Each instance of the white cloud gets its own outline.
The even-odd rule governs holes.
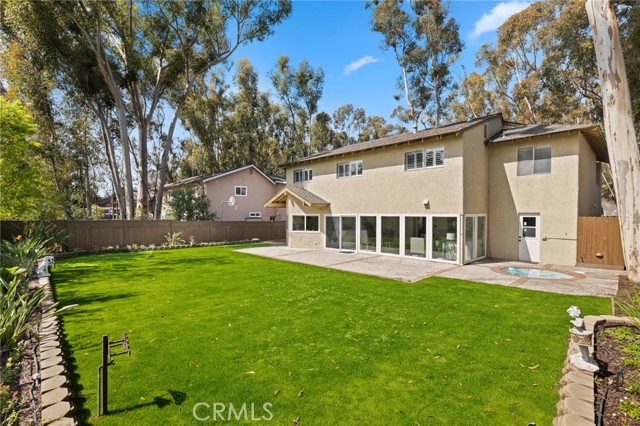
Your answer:
[[[508,19],[512,15],[523,10],[530,4],[528,1],[516,0],[517,1],[502,2],[495,6],[489,13],[485,13],[480,19],[475,22],[472,38],[476,38],[484,33],[494,31]]]
[[[369,64],[379,62],[381,58],[377,58],[370,56],[366,56],[355,61],[347,65],[344,70],[344,75],[348,75],[352,73]]]

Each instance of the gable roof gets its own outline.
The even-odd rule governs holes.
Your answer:
[[[177,188],[195,183],[204,183],[226,176],[252,168],[259,173],[273,184],[284,183],[286,182],[283,178],[267,175],[254,165],[248,165],[217,173],[210,173],[198,176],[191,177],[179,180],[175,182],[165,185],[165,189],[172,189]]]
[[[502,114],[498,113],[464,122],[461,122],[411,133],[402,133],[379,139],[357,143],[339,148],[329,151],[325,151],[295,160],[286,164],[288,166],[311,161],[339,156],[346,154],[372,150],[402,144],[421,141],[430,138],[442,137],[458,133],[497,117],[502,118]]]
[[[296,199],[306,206],[321,207],[330,205],[330,203],[317,195],[301,187],[289,186],[280,191],[264,205],[267,208],[281,208],[286,207],[286,199],[290,196]]]
[[[537,137],[562,133],[578,131],[583,134],[595,153],[597,161],[604,162],[609,162],[606,142],[600,126],[591,124],[574,125],[554,124],[537,124],[535,125],[524,125],[511,128],[506,128],[488,141],[488,145],[524,139],[531,139]]]

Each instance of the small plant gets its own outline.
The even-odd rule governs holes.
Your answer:
[[[11,383],[19,370],[19,361],[23,355],[25,346],[23,340],[11,351],[9,356],[6,360],[4,368],[0,372],[0,383]]]
[[[640,383],[630,383],[628,387],[626,388],[627,392],[628,392],[635,395],[640,395]]]
[[[632,298],[631,295],[627,293],[626,300],[618,300],[616,303],[616,312],[619,312],[631,318],[631,320],[636,327],[640,329],[640,288],[634,287],[635,294]]]
[[[185,244],[185,241],[181,238],[182,232],[173,232],[173,233],[165,235],[166,244],[163,244],[169,247],[172,247]]]
[[[13,426],[18,424],[20,408],[19,396],[17,391],[11,391],[8,385],[0,382],[0,424],[8,426]]]
[[[620,400],[620,404],[619,407],[622,412],[626,415],[632,419],[636,420],[640,420],[640,406],[634,401],[625,396],[624,398]]]

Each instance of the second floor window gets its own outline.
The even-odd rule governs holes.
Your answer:
[[[429,149],[411,152],[405,154],[405,170],[413,170],[427,168],[440,167],[444,165],[444,148],[439,148],[435,149]]]
[[[235,196],[247,196],[247,187],[245,186],[235,186]]]
[[[362,160],[353,161],[344,163],[339,163],[337,166],[337,177],[339,178],[359,176],[363,175],[363,164]]]
[[[312,170],[310,169],[299,169],[301,170],[296,170],[295,169],[293,179],[294,177],[294,183],[298,183],[311,181],[312,179]]]
[[[517,175],[519,176],[535,174],[543,174],[551,172],[551,146],[541,146],[539,147],[533,147],[519,148],[517,151]]]

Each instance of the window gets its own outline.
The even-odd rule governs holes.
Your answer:
[[[517,175],[520,176],[535,174],[551,173],[551,146],[543,146],[541,147],[533,147],[519,148],[517,151]]]
[[[303,231],[310,232],[315,232],[319,231],[319,215],[292,215],[292,231],[296,231],[303,232]]]
[[[436,149],[429,149],[420,151],[410,152],[405,154],[405,170],[413,170],[427,168],[440,167],[444,165],[444,148],[438,148]]]
[[[235,186],[235,196],[247,196],[247,187],[245,186]]]
[[[261,218],[262,216],[261,217],[261,212],[250,212],[249,217],[252,218]]]
[[[337,166],[337,178],[360,176],[363,174],[363,164],[362,160],[357,160],[359,161],[355,161],[344,163],[339,163]]]
[[[302,169],[298,170],[294,170],[294,183],[307,182],[312,180],[312,170],[310,169]]]

